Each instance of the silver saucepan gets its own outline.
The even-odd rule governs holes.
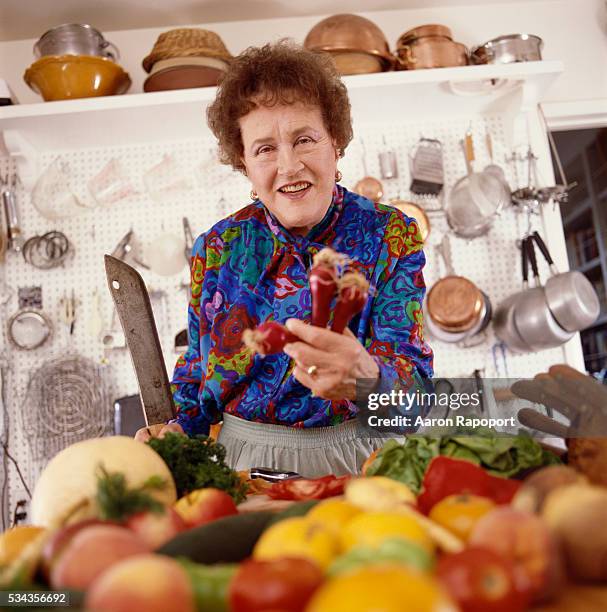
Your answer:
[[[532,238],[528,237],[524,242],[524,246],[528,251],[528,255],[535,281],[536,286],[523,292],[517,300],[514,309],[514,323],[520,335],[533,351],[538,351],[559,346],[571,339],[574,334],[562,328],[554,317],[548,305],[544,288],[541,286]]]
[[[563,273],[559,273],[545,244],[538,232],[534,232],[532,236],[549,265],[553,275],[547,280],[544,288],[547,302],[552,314],[559,324],[566,330],[572,332],[583,330],[596,321],[600,312],[600,304],[598,296],[592,284],[584,274],[578,271],[570,271]]]

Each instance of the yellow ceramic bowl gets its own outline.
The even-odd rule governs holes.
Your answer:
[[[131,83],[130,77],[119,65],[108,59],[95,56],[61,55],[63,56],[45,56],[32,64],[25,72],[23,78],[30,88],[41,95],[45,101],[50,101],[121,94],[127,91]]]

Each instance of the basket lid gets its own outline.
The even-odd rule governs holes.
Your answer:
[[[214,31],[197,28],[182,28],[166,31],[159,36],[150,54],[143,59],[142,65],[146,72],[150,72],[154,63],[159,60],[177,57],[191,57],[195,56],[216,58],[230,61],[232,57],[222,40]]]

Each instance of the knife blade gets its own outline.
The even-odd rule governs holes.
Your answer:
[[[133,267],[110,255],[104,255],[107,282],[123,329],[136,375],[147,425],[163,423],[174,417],[175,410],[156,325],[147,289],[141,276]]]

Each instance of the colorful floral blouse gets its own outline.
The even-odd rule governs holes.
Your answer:
[[[251,355],[242,343],[242,332],[270,319],[283,323],[291,317],[310,322],[311,302],[308,275],[313,255],[326,246],[347,255],[367,277],[370,283],[370,297],[362,313],[351,321],[350,328],[379,365],[382,388],[410,386],[432,376],[432,352],[422,336],[422,304],[425,288],[422,272],[425,260],[417,223],[394,208],[375,203],[336,185],[332,203],[322,221],[305,237],[290,234],[258,200],[219,222],[197,239],[193,248],[191,294],[189,309],[189,348],[177,362],[172,382],[178,422],[188,435],[208,432],[210,424],[220,421],[224,412],[252,421],[300,427],[313,427],[337,424],[354,416],[358,408],[349,400],[326,400],[315,396],[292,376],[293,362],[285,353],[265,356]]]

